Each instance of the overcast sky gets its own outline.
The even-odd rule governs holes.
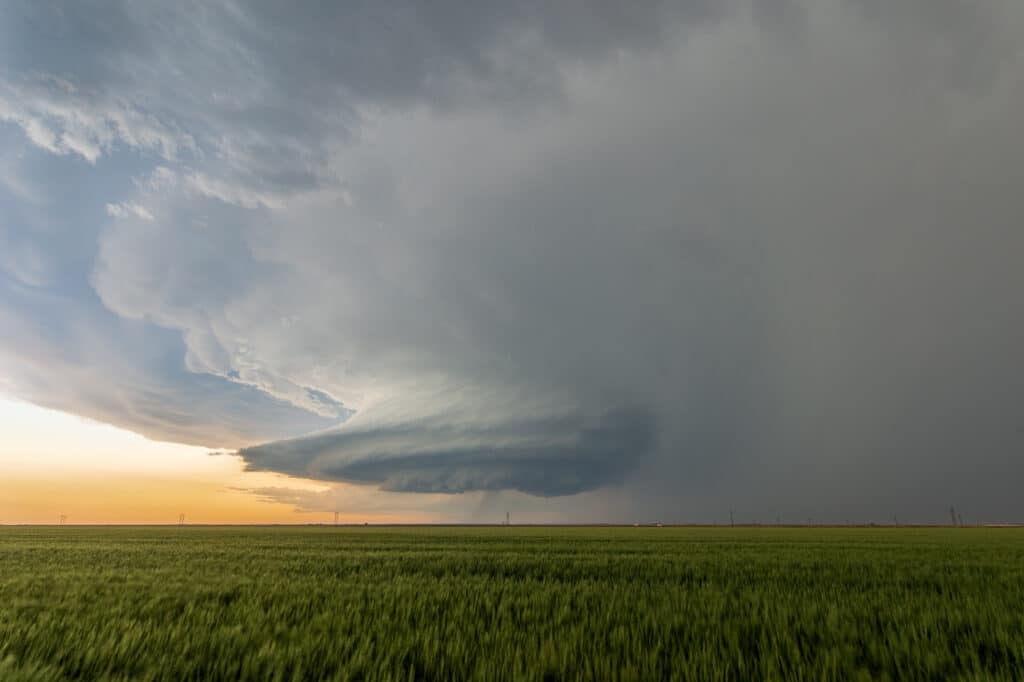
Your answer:
[[[10,2],[0,6],[0,393],[168,441],[239,453],[249,469],[326,482],[325,490],[269,486],[249,493],[306,509],[435,509],[453,520],[477,520],[507,508],[565,521],[673,521],[750,520],[944,520],[952,504],[969,520],[1024,519],[1024,4],[1017,0],[704,0],[668,2],[436,2],[324,3],[234,2]]]

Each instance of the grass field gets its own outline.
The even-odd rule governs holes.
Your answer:
[[[633,680],[1024,679],[1024,531],[984,529],[432,528],[75,528],[6,528],[0,528],[0,680],[7,682],[72,680]]]

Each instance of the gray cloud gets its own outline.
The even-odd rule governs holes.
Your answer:
[[[102,311],[33,291],[20,291],[0,279],[0,292],[6,304],[0,311],[4,342],[0,349],[0,391],[46,406],[129,428],[155,439],[200,445],[239,447],[268,439],[285,438],[337,423],[338,418],[321,417],[274,398],[254,388],[205,374],[191,375],[182,368],[183,344],[175,334],[122,320]],[[42,321],[34,318],[43,310],[55,317]]]
[[[339,429],[311,436],[247,448],[240,451],[250,470],[270,470],[313,479],[376,484],[388,492],[461,493],[470,490],[516,490],[540,496],[569,495],[620,481],[624,472],[649,451],[652,437],[650,418],[642,413],[622,411],[590,418],[575,416],[477,425],[438,423],[434,420],[385,426],[376,423],[363,428],[358,417]]]
[[[283,8],[272,3],[188,3],[152,10],[113,0],[94,5],[53,3],[15,4],[5,7],[0,57],[16,75],[0,79],[0,118],[20,125],[33,143],[53,153],[78,155],[92,163],[122,146],[206,167],[192,176],[196,188],[214,197],[249,207],[336,182],[329,153],[332,144],[359,135],[365,117],[383,109],[423,105],[441,109],[495,105],[525,111],[560,94],[564,63],[608,58],[621,49],[656,47],[671,34],[668,28],[704,23],[736,9],[738,2],[650,2],[639,12],[626,12],[615,3],[436,3],[427,11],[410,1]]]
[[[15,72],[37,45],[71,36],[35,67],[71,83],[17,73],[3,77],[9,88],[35,88],[31,102],[8,97],[3,114],[37,155],[53,155],[108,179],[88,241],[84,280],[109,314],[181,339],[182,384],[201,393],[208,378],[265,396],[320,421],[356,416],[335,430],[241,450],[251,468],[415,491],[519,490],[541,495],[600,491],[536,503],[562,518],[703,518],[724,504],[796,517],[867,518],[881,509],[924,521],[954,502],[992,520],[1022,513],[1009,481],[1020,480],[1020,353],[1024,319],[1012,298],[1021,285],[1021,130],[1024,10],[1010,2],[792,2],[642,4],[624,14],[612,5],[475,4],[471,7],[383,5],[309,12],[219,4],[153,13],[117,4],[103,23],[74,9],[16,11],[31,27],[3,44]],[[1,237],[26,257],[0,263],[20,287],[49,287],[62,269],[48,261],[60,241],[10,219]],[[110,124],[116,111],[130,111],[196,143],[168,148]],[[4,186],[26,197],[25,183],[9,171]],[[202,441],[206,427],[174,427]],[[67,398],[65,410],[83,411],[80,398]],[[108,217],[103,206],[136,207]],[[119,420],[147,432],[144,420]]]

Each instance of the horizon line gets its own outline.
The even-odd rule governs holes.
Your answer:
[[[374,523],[370,522],[356,523],[307,522],[302,523],[124,523],[0,523],[0,527],[77,528],[130,527],[138,528],[231,527],[278,527],[295,528],[304,527],[347,528],[429,527],[440,528],[451,527],[508,528],[512,527],[525,528],[714,528],[718,529],[737,528],[775,528],[779,529],[796,528],[965,528],[1024,528],[1024,522],[1003,522],[966,524],[895,523],[856,523],[848,524],[830,523],[794,524],[776,523],[765,524],[755,523],[660,523],[656,522],[640,523],[420,523]]]

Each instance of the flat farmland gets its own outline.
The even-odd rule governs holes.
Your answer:
[[[7,682],[75,680],[671,680],[1024,679],[1024,531],[1016,529],[923,528],[206,527],[70,527],[0,527],[0,680]]]

